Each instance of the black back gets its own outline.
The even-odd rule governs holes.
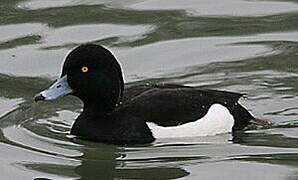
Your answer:
[[[163,126],[175,126],[194,121],[202,118],[213,104],[220,104],[224,106],[228,109],[235,119],[235,123],[233,127],[234,130],[239,130],[248,125],[250,120],[255,118],[242,106],[238,102],[239,98],[243,96],[242,94],[231,92],[196,88],[185,86],[169,84],[162,84],[164,85],[138,86],[129,88],[124,90],[124,107],[141,117],[147,122],[153,122],[158,125]]]

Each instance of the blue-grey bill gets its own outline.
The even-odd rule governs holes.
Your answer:
[[[57,80],[57,81],[47,89],[41,92],[34,97],[35,102],[36,101],[47,100],[53,100],[67,95],[73,92],[73,90],[69,85],[67,81],[67,75],[66,75],[58,79]]]

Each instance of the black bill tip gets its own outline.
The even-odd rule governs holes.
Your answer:
[[[45,100],[45,97],[43,95],[39,94],[37,94],[34,98],[35,103],[36,102]]]

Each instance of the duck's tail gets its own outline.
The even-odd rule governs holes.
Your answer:
[[[273,125],[274,124],[268,121],[255,118],[247,109],[238,103],[237,103],[233,105],[235,106],[230,106],[229,109],[230,113],[233,115],[235,122],[233,127],[233,131],[237,130],[241,130],[248,126],[248,125],[252,124],[265,127],[269,127]]]
[[[269,121],[259,119],[253,118],[255,119],[252,119],[248,122],[251,124],[262,126],[267,127],[269,127],[274,125],[275,124]]]
[[[229,106],[228,108],[230,112],[233,116],[235,120],[235,123],[233,127],[233,131],[237,130],[241,130],[248,126],[249,125],[253,125],[260,126],[263,128],[291,128],[298,127],[298,120],[292,121],[287,121],[276,123],[275,123],[265,120],[255,118],[246,108],[241,105],[237,103],[233,106]]]

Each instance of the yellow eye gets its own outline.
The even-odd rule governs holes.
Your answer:
[[[88,67],[84,66],[83,68],[82,66],[82,70],[81,68],[82,72],[86,73],[84,72],[88,72],[89,68],[88,70]]]

